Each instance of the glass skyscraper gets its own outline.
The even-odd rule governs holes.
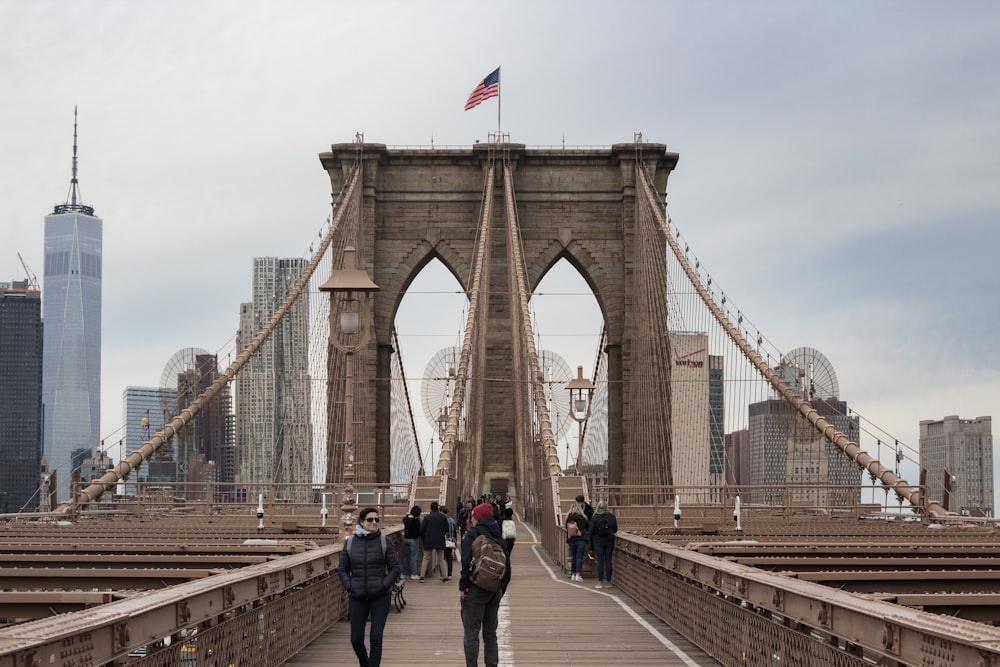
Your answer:
[[[40,293],[37,285],[27,281],[0,284],[0,456],[4,463],[0,468],[0,512],[14,512],[24,508],[38,508],[40,498],[37,492],[40,484],[41,429],[42,326]]]
[[[74,125],[73,169],[68,202],[55,206],[52,214],[46,216],[44,232],[43,351],[43,448],[49,469],[57,474],[57,498],[60,503],[69,497],[73,452],[80,449],[95,451],[100,443],[102,249],[103,221],[94,215],[94,209],[81,203],[77,178],[76,134]]]

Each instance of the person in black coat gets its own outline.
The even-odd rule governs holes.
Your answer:
[[[618,531],[618,525],[616,515],[609,511],[605,499],[598,502],[596,511],[589,523],[591,546],[595,555],[595,568],[598,581],[596,588],[612,587],[613,558],[612,558],[615,542],[615,535]]]
[[[585,551],[589,542],[588,521],[584,502],[579,500],[583,496],[578,496],[568,513],[565,524],[567,533],[567,549],[571,566],[571,581],[582,582],[582,568]]]
[[[423,540],[424,557],[421,563],[420,581],[423,581],[430,563],[432,568],[437,567],[441,581],[449,581],[444,560],[445,539],[449,531],[448,518],[439,511],[439,505],[436,501],[431,503],[429,512],[422,520],[420,533]]]
[[[409,576],[413,579],[419,579],[420,531],[421,527],[419,518],[422,511],[420,506],[414,505],[403,520],[404,529],[403,534],[405,546],[403,570],[403,577]]]
[[[359,515],[359,521],[353,535],[345,543],[340,555],[338,573],[342,586],[348,592],[351,643],[361,667],[379,667],[382,653],[383,635],[391,604],[391,593],[394,583],[399,579],[401,570],[394,546],[380,531],[380,518],[377,508],[364,508]],[[370,639],[370,651],[365,652],[364,631],[369,618],[371,619]]]

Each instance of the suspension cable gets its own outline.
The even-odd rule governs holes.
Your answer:
[[[479,242],[475,252],[472,278],[469,288],[469,306],[458,368],[456,374],[455,387],[436,472],[437,475],[446,476],[452,474],[451,468],[458,431],[458,423],[466,392],[474,331],[480,315],[480,297],[483,293],[483,274],[488,263],[493,202],[493,193],[494,165],[491,160],[486,171],[479,228]]]
[[[814,426],[828,441],[837,447],[861,468],[878,477],[886,487],[892,488],[899,497],[904,498],[915,508],[924,508],[928,515],[933,517],[953,515],[936,501],[924,498],[921,488],[913,486],[880,463],[834,427],[782,380],[750,345],[710,296],[667,227],[663,212],[651,186],[649,175],[638,162],[636,168],[636,181],[674,255],[702,300],[730,338],[777,392]]]
[[[540,369],[531,321],[525,275],[525,270],[513,194],[513,185],[511,171],[509,165],[505,165],[504,172],[505,200],[508,225],[508,252],[511,258],[510,264],[511,270],[517,281],[516,304],[520,314],[520,328],[522,341],[527,350],[533,398],[539,421],[540,438],[543,455],[550,476],[557,477],[562,475],[557,446],[553,434],[550,417],[544,394],[544,378]]]

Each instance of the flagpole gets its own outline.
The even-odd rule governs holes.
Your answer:
[[[500,67],[498,67],[498,132],[498,143],[501,130],[501,115],[500,117],[501,110],[502,88],[502,82],[500,79]]]

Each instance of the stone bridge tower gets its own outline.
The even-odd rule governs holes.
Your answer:
[[[593,291],[606,323],[609,391],[609,478],[612,483],[666,483],[670,471],[654,471],[650,480],[631,473],[627,463],[635,447],[644,446],[629,439],[630,408],[627,385],[641,359],[633,359],[633,341],[639,335],[665,336],[666,322],[636,322],[633,298],[643,280],[665,280],[665,242],[662,275],[638,275],[634,268],[637,251],[635,165],[638,158],[652,174],[658,197],[665,198],[668,177],[679,157],[661,144],[620,144],[604,149],[528,149],[518,144],[477,144],[467,149],[392,149],[380,144],[336,144],[319,158],[329,175],[333,192],[338,193],[358,156],[364,161],[363,204],[359,230],[358,262],[381,288],[376,297],[375,320],[377,354],[362,372],[374,388],[375,405],[367,405],[360,434],[356,430],[360,482],[389,482],[389,382],[375,380],[389,377],[392,322],[408,286],[428,262],[438,258],[467,291],[469,287],[487,162],[502,153],[511,164],[529,288],[534,289],[549,269],[564,257],[578,270]],[[502,182],[499,168],[494,201],[486,371],[488,401],[466,407],[484,419],[483,477],[473,485],[481,492],[513,485],[517,471],[512,387],[496,379],[511,377],[510,288],[507,284]],[[669,421],[669,405],[662,419]]]

